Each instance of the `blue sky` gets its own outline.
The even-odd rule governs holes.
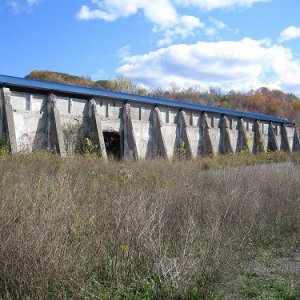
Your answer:
[[[0,49],[1,62],[0,73],[10,75],[23,77],[32,70],[49,70],[91,76],[95,79],[112,79],[119,75],[126,76],[147,87],[167,87],[175,85],[179,87],[197,87],[205,90],[211,86],[226,91],[233,89],[245,91],[263,86],[273,89],[280,89],[300,95],[300,0],[129,0],[79,0],[75,1],[61,0],[0,0],[0,38],[2,42]]]

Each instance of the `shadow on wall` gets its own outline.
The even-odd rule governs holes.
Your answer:
[[[47,116],[43,115],[38,121],[37,127],[37,131],[28,132],[22,135],[20,140],[19,142],[21,150],[24,150],[32,148],[32,152],[36,152],[41,151],[47,149],[48,145],[48,140],[47,127],[48,123]]]

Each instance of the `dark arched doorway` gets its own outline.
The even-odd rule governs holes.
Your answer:
[[[103,132],[106,149],[108,157],[111,158],[120,159],[121,157],[121,143],[120,134],[116,132]]]

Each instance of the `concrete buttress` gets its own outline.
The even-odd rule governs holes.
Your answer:
[[[202,155],[206,156],[207,155],[213,155],[214,153],[211,138],[209,132],[209,128],[208,124],[207,115],[208,114],[204,113],[201,116],[201,121],[200,128],[201,132],[200,134],[202,142],[201,149],[201,151]]]
[[[0,75],[0,139],[7,139],[10,144],[12,153],[21,152],[25,153],[46,150],[51,150],[63,157],[67,154],[65,148],[70,156],[78,146],[83,134],[92,138],[98,146],[96,150],[106,160],[109,153],[118,158],[123,158],[133,160],[153,158],[160,156],[170,161],[176,155],[192,158],[210,155],[236,153],[244,151],[254,153],[269,151],[300,151],[299,134],[293,121],[271,116],[231,110],[222,108],[146,96],[122,93],[99,89],[18,78],[10,76]]]
[[[105,160],[107,160],[107,153],[104,138],[103,131],[103,127],[101,117],[98,115],[97,110],[96,101],[93,99],[92,98],[89,102],[90,108],[90,125],[92,128],[92,129],[96,131],[96,135],[97,141],[99,148],[99,153],[101,157]]]
[[[135,136],[130,112],[130,104],[126,102],[123,108],[123,120],[124,140],[124,159],[134,160],[136,161],[139,159]]]
[[[238,134],[237,147],[236,151],[239,152],[246,151],[244,152],[249,152],[249,147],[247,137],[247,135],[243,119],[241,118],[239,118],[238,121]]]
[[[274,130],[274,126],[272,122],[270,124],[269,122],[268,135],[268,143],[267,150],[270,151],[278,151],[279,149],[279,148],[276,137]]]
[[[226,117],[224,116],[222,116],[219,126],[220,130],[220,134],[219,153],[222,154],[229,154],[233,152],[228,127],[228,121]]]
[[[11,94],[10,89],[6,88],[2,88],[1,91],[1,98],[4,100],[0,101],[4,104],[2,106],[3,108],[4,122],[3,131],[5,131],[9,140],[10,145],[11,153],[17,153],[18,151],[17,141],[16,136],[14,120],[13,113],[13,109],[11,103]]]
[[[180,139],[184,144],[186,149],[186,157],[189,158],[194,158],[194,153],[193,155],[191,144],[188,136],[187,129],[188,126],[187,126],[185,114],[183,111],[180,111],[179,114],[179,121]]]
[[[154,136],[154,138],[156,150],[155,149],[156,155],[163,157],[167,160],[169,160],[169,159],[166,148],[166,144],[162,131],[162,126],[163,126],[161,118],[160,111],[158,107],[155,107],[153,110],[152,114],[153,118]]]
[[[61,124],[61,121],[59,111],[57,107],[57,98],[55,94],[51,93],[48,97],[48,104],[49,126],[49,140],[50,148],[56,152],[58,152],[61,157],[65,157],[66,155],[65,147],[64,142]]]
[[[288,139],[287,129],[285,124],[284,123],[281,127],[281,143],[280,150],[282,151],[291,152],[291,149]]]
[[[254,136],[253,149],[253,153],[257,153],[264,152],[263,134],[260,126],[259,122],[256,120],[254,124]]]
[[[293,142],[293,148],[292,150],[293,152],[300,151],[300,143],[299,134],[297,128],[295,128]]]

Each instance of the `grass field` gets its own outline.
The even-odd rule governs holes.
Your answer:
[[[110,161],[106,164],[92,156],[78,156],[64,160],[52,155],[42,153],[29,155],[5,156],[0,159],[0,299],[7,299],[300,299],[300,155],[281,153],[255,155],[245,154],[204,159],[195,161],[175,161],[171,163],[160,160],[133,163]]]

